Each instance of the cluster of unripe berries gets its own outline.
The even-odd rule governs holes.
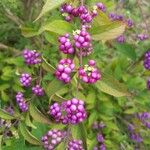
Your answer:
[[[16,94],[16,101],[19,107],[22,112],[26,112],[28,109],[28,105],[26,101],[25,100],[23,93],[19,92]]]
[[[102,122],[94,122],[93,125],[93,129],[98,130],[97,136],[96,137],[98,144],[95,146],[94,146],[93,150],[106,150],[106,147],[104,141],[105,141],[104,137],[102,133],[102,130],[105,126],[106,125]]]
[[[93,18],[97,15],[97,9],[102,10],[100,11],[105,11],[106,9],[103,3],[97,3],[93,8],[93,9],[94,10],[90,11],[84,6],[74,7],[70,4],[66,4],[62,5],[61,9],[60,10],[63,16],[65,16],[65,20],[69,22],[73,20],[74,17],[79,17],[82,23],[85,24],[83,23],[88,23],[92,22]]]
[[[56,122],[60,122],[64,124],[77,124],[85,120],[87,115],[84,107],[84,101],[76,99],[77,98],[73,98],[73,99],[63,102],[62,103],[62,104],[55,103],[49,107],[49,114],[54,118]]]

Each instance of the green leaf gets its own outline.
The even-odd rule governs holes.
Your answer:
[[[34,120],[41,123],[50,124],[50,120],[43,114],[34,106],[35,105],[31,103],[30,105],[29,112],[30,110],[30,114]]]
[[[67,0],[47,0],[42,9],[39,15],[35,20],[36,21],[42,17],[44,15],[50,11],[58,7]]]
[[[26,140],[30,143],[34,145],[41,145],[41,143],[37,138],[32,135],[26,127],[24,123],[20,122],[19,127],[21,133],[25,139]]]
[[[105,73],[102,73],[102,80],[97,82],[96,84],[95,84],[98,89],[103,92],[113,96],[116,97],[131,96],[131,95],[127,90],[126,86],[125,85],[121,83],[113,77]]]
[[[95,26],[92,30],[91,28],[91,32],[93,40],[98,41],[102,40],[102,41],[106,42],[104,41],[115,39],[122,34],[125,30],[125,24],[118,22],[111,22],[111,23],[104,25],[96,27]]]
[[[44,37],[45,37],[47,41],[55,45],[59,44],[58,43],[58,34],[52,32],[46,31],[44,33]]]
[[[85,150],[87,150],[87,141],[86,143],[87,135],[86,130],[83,124],[84,123],[78,123],[80,124],[71,127],[71,131],[72,131],[73,138],[82,140],[83,142],[83,146]]]
[[[72,33],[73,29],[72,25],[69,23],[65,21],[61,20],[55,20],[52,22],[50,22],[46,24],[41,27],[40,32],[45,31],[49,31],[57,34],[62,35],[66,33]]]
[[[11,115],[7,112],[1,109],[0,110],[0,117],[7,120],[11,120],[15,119],[15,117]]]
[[[21,27],[21,34],[25,37],[29,38],[30,37],[36,36],[40,34],[41,34],[40,30],[29,27]]]
[[[55,71],[55,69],[51,64],[50,65],[44,57],[42,57],[43,61],[42,65],[43,69],[47,71],[47,72],[54,73]]]
[[[36,129],[37,127],[31,122],[29,113],[27,113],[25,120],[26,125],[32,128]]]
[[[54,80],[45,87],[45,90],[48,96],[50,97],[63,88],[66,84],[65,84],[57,79],[55,78]]]
[[[9,100],[9,96],[4,92],[6,91],[1,91],[1,96],[3,101],[7,102]]]
[[[123,44],[116,44],[114,45],[116,49],[120,52],[124,54],[128,57],[133,60],[136,60],[137,54],[136,56],[135,47],[134,49],[133,45],[125,43]]]
[[[55,94],[50,98],[53,99],[54,101],[63,102],[61,101],[66,101],[66,99],[57,94]]]

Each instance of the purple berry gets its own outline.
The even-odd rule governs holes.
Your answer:
[[[68,34],[64,34],[66,35],[59,37],[59,43],[60,41],[59,50],[61,51],[65,54],[73,54],[74,53],[74,49],[70,41]]]
[[[146,34],[142,33],[142,34],[137,35],[137,38],[141,41],[143,41],[149,39],[149,36]]]
[[[145,54],[144,61],[144,65],[145,69],[150,70],[150,50],[148,50]]]
[[[31,65],[33,65],[41,63],[42,59],[41,61],[41,57],[39,53],[35,50],[31,50],[25,49],[23,52],[23,56],[26,64]]]
[[[23,73],[22,75],[21,73],[20,81],[22,85],[22,86],[27,87],[29,87],[31,85],[32,77],[27,73]]]
[[[125,36],[123,35],[119,35],[121,36],[117,37],[117,39],[116,39],[118,43],[124,43],[125,41]]]
[[[83,81],[83,82],[90,83],[95,83],[96,81],[101,79],[101,75],[97,68],[95,66],[95,61],[94,60],[90,60],[88,63],[88,65],[84,65],[84,67],[80,67],[78,72],[80,77]]]
[[[66,134],[66,132],[60,130],[54,129],[49,131],[41,138],[41,140],[42,142],[45,150],[54,150],[57,145],[65,138]]]
[[[70,82],[71,78],[70,76],[73,71],[75,67],[75,66],[72,61],[71,59],[66,59],[68,58],[64,59],[60,60],[60,61],[55,72],[55,74],[56,78],[64,82],[65,83],[66,83]]]
[[[84,102],[75,98],[74,98],[71,100],[66,101],[61,104],[55,103],[49,107],[49,114],[54,118],[56,122],[62,122],[64,124],[69,124],[67,123],[76,124],[82,122],[86,117],[86,112],[84,106]]]
[[[28,110],[28,106],[24,99],[23,93],[19,92],[18,92],[16,96],[16,101],[19,106],[19,108],[20,108],[22,112],[26,112]]]
[[[44,95],[44,91],[42,87],[39,86],[41,85],[37,85],[33,87],[32,86],[32,91],[35,95],[39,96],[43,96]]]
[[[81,140],[77,140],[73,139],[74,140],[69,141],[68,145],[67,150],[84,150],[83,146],[83,142]]]

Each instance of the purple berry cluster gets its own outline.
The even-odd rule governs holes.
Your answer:
[[[98,80],[101,79],[101,75],[99,71],[98,70],[95,65],[96,65],[95,61],[93,60],[89,60],[88,64],[86,65],[83,66],[85,67],[80,67],[79,70],[79,74],[80,78],[84,81],[82,82],[90,83],[94,83]]]
[[[143,41],[149,39],[149,36],[146,34],[142,33],[142,34],[137,35],[137,38],[141,41]]]
[[[119,35],[121,36],[117,37],[116,41],[119,43],[121,43],[121,44],[125,42],[125,40],[126,40],[124,35]]]
[[[145,54],[144,61],[144,65],[145,69],[150,70],[150,50],[148,50]]]
[[[105,126],[106,125],[102,122],[96,122],[98,121],[94,122],[92,126],[94,130],[95,129],[98,130],[97,136],[96,137],[98,144],[95,146],[94,146],[93,150],[106,150],[106,147],[104,141],[105,143],[104,135],[103,137],[102,130]]]
[[[20,81],[22,85],[22,86],[27,87],[29,87],[31,85],[32,77],[27,73],[23,73],[22,75],[21,73]]]
[[[97,3],[96,6],[94,6],[92,11],[90,11],[84,6],[74,7],[70,4],[66,4],[62,5],[61,10],[60,10],[63,16],[65,16],[65,20],[69,22],[73,20],[74,17],[79,17],[81,21],[83,24],[87,23],[91,23],[93,19],[97,14],[97,9],[100,9],[101,11],[105,11],[106,9],[104,5],[105,4],[99,3]]]
[[[76,30],[74,33],[74,35],[75,47],[79,49],[86,49],[92,46],[91,43],[91,37],[89,33],[88,33],[86,28],[84,27],[83,26],[81,30]]]
[[[66,83],[70,82],[71,78],[71,73],[74,71],[75,65],[74,65],[72,60],[68,58],[69,59],[66,58],[61,60],[60,61],[55,72],[55,74],[56,78],[64,82],[65,83]]]
[[[41,59],[40,53],[39,53],[35,50],[31,50],[25,49],[23,52],[23,56],[26,64],[31,65],[33,65],[41,63],[42,60]]]
[[[139,112],[138,117],[143,124],[145,126],[150,129],[150,121],[147,119],[150,119],[150,113],[146,112],[142,112],[144,113],[140,113]]]
[[[28,110],[28,106],[25,100],[24,101],[24,97],[23,93],[19,92],[16,94],[16,101],[18,105],[22,112],[26,112]]]
[[[68,145],[67,150],[84,150],[83,145],[82,146],[83,142],[81,140],[77,140],[73,139],[74,140],[69,141]]]
[[[39,96],[43,96],[44,95],[44,91],[42,87],[39,86],[41,85],[37,85],[33,87],[32,86],[32,91],[35,95]]]
[[[69,38],[69,34],[67,33],[64,35],[59,37],[59,41],[60,45],[59,46],[59,50],[63,52],[65,54],[73,54],[75,51]]]
[[[49,131],[48,130],[47,134],[44,135],[41,139],[42,143],[43,141],[43,145],[45,149],[46,150],[54,150],[57,144],[59,144],[64,138],[66,134],[66,132],[60,130],[54,129]]]
[[[129,134],[130,138],[134,141],[138,143],[141,143],[143,140],[139,132],[137,132],[137,130],[133,124],[129,124],[128,126]]]
[[[77,98],[74,98],[70,100],[63,102],[60,106],[58,103],[54,103],[54,104],[50,106],[49,110],[49,114],[58,122],[62,122],[64,124],[69,124],[67,123],[73,124],[77,124],[84,121],[87,115],[84,107],[84,102],[81,100],[75,99]]]

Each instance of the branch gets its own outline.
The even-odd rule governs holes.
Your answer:
[[[2,43],[0,43],[0,50],[3,50],[8,49],[15,53],[19,54],[20,52],[20,51],[12,47],[6,45]]]

